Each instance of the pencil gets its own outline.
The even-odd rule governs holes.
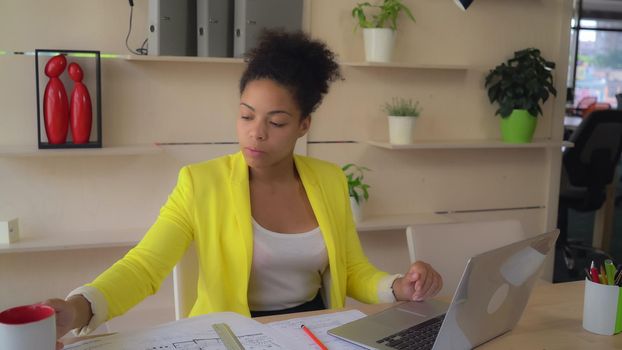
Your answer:
[[[309,329],[303,324],[302,326],[301,324],[301,329],[310,337],[315,344],[319,346],[321,350],[328,350],[328,348],[312,333],[310,329]]]
[[[607,277],[605,270],[603,265],[600,265],[600,274],[601,284],[605,284],[606,285],[608,284]]]

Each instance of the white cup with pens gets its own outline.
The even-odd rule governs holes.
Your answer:
[[[613,335],[622,332],[622,289],[619,285],[621,282],[622,271],[616,269],[610,259],[606,261],[599,269],[593,262],[585,282],[585,287],[583,317],[583,328],[593,333],[604,335]]]

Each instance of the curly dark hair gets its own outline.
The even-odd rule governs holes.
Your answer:
[[[240,93],[242,93],[249,82],[261,79],[270,79],[285,87],[290,92],[300,108],[302,118],[309,116],[321,103],[323,95],[327,93],[331,82],[343,78],[334,53],[321,41],[312,39],[302,31],[294,32],[287,32],[280,30],[265,30],[260,36],[258,46],[248,52],[245,56],[248,64],[240,80]]]

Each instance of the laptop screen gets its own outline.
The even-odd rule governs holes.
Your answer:
[[[532,238],[489,251],[471,258],[467,265],[434,345],[434,349],[468,349],[481,344],[512,329],[518,322],[527,303],[532,289],[542,270],[547,254],[553,250],[559,231],[555,230]]]
[[[413,345],[417,348],[440,350],[460,350],[471,349],[510,330],[517,324],[527,303],[533,287],[539,276],[547,256],[553,250],[559,231],[555,230],[550,232],[519,241],[472,257],[467,264],[450,305],[434,300],[401,303],[380,312],[329,330],[330,334],[370,349],[384,349],[409,348]]]

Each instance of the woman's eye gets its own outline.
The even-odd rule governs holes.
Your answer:
[[[253,118],[252,117],[248,115],[241,115],[240,118],[245,120],[249,120]]]
[[[271,122],[269,123],[275,127],[281,127],[285,125],[286,124],[282,123]]]

